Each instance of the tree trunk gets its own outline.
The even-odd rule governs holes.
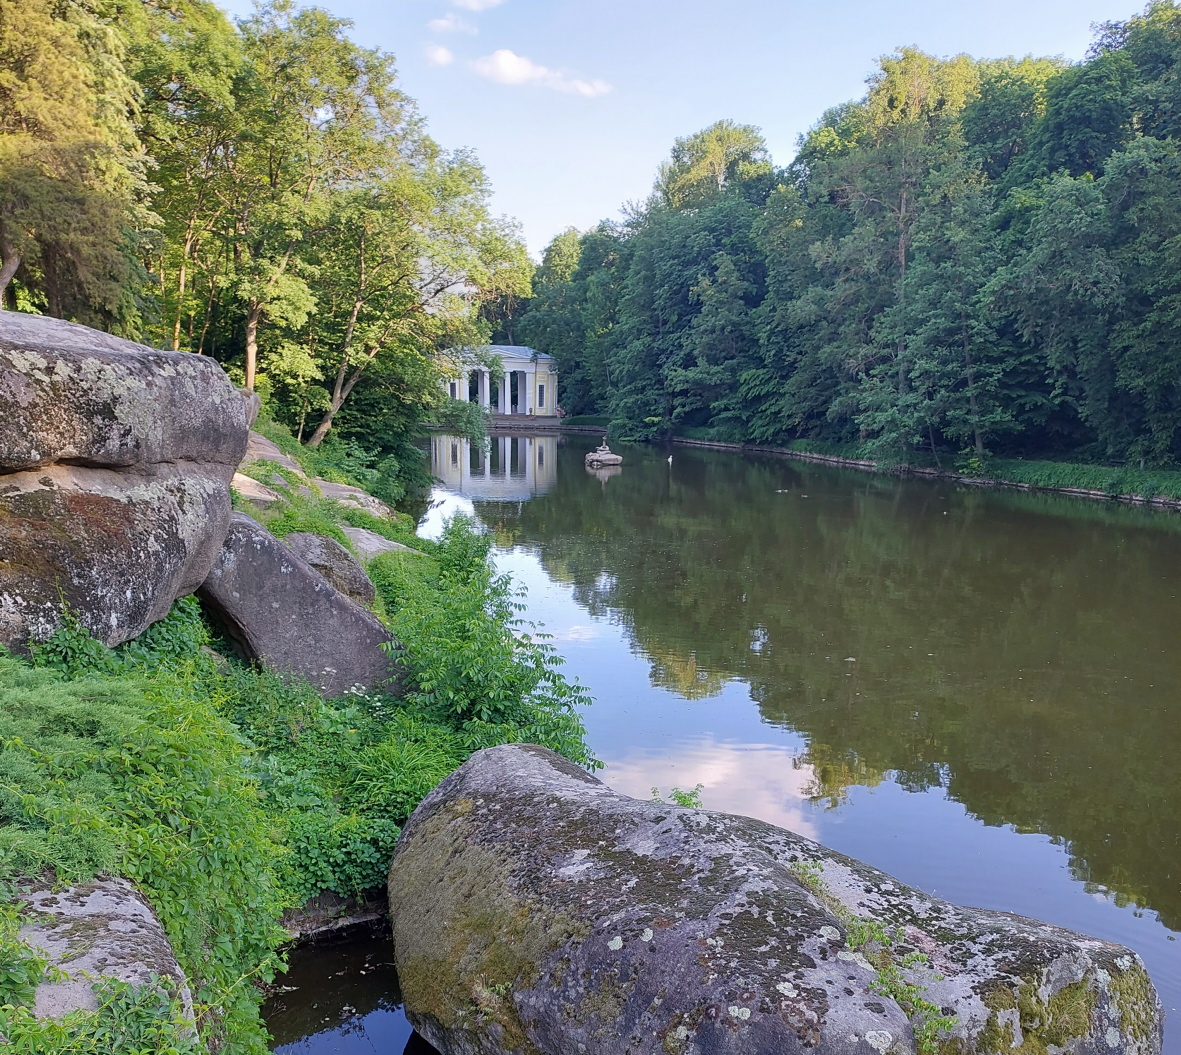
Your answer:
[[[332,426],[333,420],[359,380],[365,368],[378,353],[379,348],[372,348],[367,351],[364,359],[357,366],[342,388],[339,384],[332,399],[330,408],[318,424],[307,445],[312,448],[316,448],[320,445]]]
[[[173,328],[172,347],[174,351],[179,350],[184,298],[186,289],[187,269],[187,263],[192,247],[192,233],[191,228],[186,233],[178,274],[177,287],[177,302]]]
[[[248,307],[248,312],[246,320],[246,332],[245,349],[246,353],[245,374],[245,387],[248,391],[253,392],[256,378],[257,366],[257,349],[258,327],[262,312],[262,303],[256,300],[251,300]]]
[[[6,306],[11,305],[13,299],[9,295],[10,284],[21,263],[21,256],[16,251],[3,227],[0,225],[0,296]]]

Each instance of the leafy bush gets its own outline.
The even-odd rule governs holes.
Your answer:
[[[36,669],[6,657],[0,663],[0,877],[10,881],[52,870],[59,882],[82,881],[102,872],[127,876],[143,889],[156,911],[191,982],[203,1036],[213,1041],[235,1041],[226,1050],[263,1052],[253,980],[269,981],[279,963],[273,950],[282,936],[275,923],[282,902],[272,867],[277,854],[252,781],[247,778],[248,756],[233,728],[216,711],[201,683],[206,674],[193,664],[161,663],[156,677],[80,677],[70,682],[61,671]],[[128,652],[112,654],[99,669],[134,666]],[[60,642],[50,655],[72,654]]]
[[[467,518],[455,517],[447,524],[436,554],[437,579],[433,590],[407,588],[413,580],[399,580],[391,574],[397,554],[382,555],[376,578],[401,647],[399,656],[407,665],[412,702],[427,713],[449,721],[528,725],[543,714],[549,719],[565,716],[575,719],[572,741],[564,738],[556,749],[573,754],[576,761],[586,761],[580,728],[574,708],[590,701],[583,689],[564,680],[557,669],[562,661],[544,637],[516,615],[524,607],[508,576],[496,576],[489,559],[491,539],[478,533]]]
[[[107,978],[94,985],[98,1008],[94,1011],[76,1011],[57,1019],[37,1019],[29,1008],[7,1004],[0,1007],[0,1033],[6,1038],[5,1051],[15,1055],[204,1055],[208,1050],[192,1032],[181,1003],[163,979],[158,985],[138,987]]]

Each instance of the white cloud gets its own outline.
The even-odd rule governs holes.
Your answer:
[[[443,17],[434,19],[427,23],[427,29],[436,32],[459,32],[472,34],[479,32],[475,26],[454,13],[449,13]]]
[[[816,777],[811,766],[800,762],[785,746],[719,742],[708,736],[657,751],[634,747],[621,759],[606,758],[607,768],[599,777],[616,791],[642,799],[649,799],[651,787],[658,786],[667,799],[670,787],[689,790],[702,783],[701,797],[704,808],[754,817],[813,839],[819,838],[809,798]]]
[[[452,0],[454,6],[467,10],[475,12],[486,10],[499,5],[504,0]]]
[[[612,92],[612,86],[606,82],[598,79],[589,81],[571,78],[558,71],[551,70],[507,49],[500,49],[490,55],[476,60],[472,65],[476,73],[494,82],[509,85],[522,85],[531,84],[562,92],[590,97],[600,96]]]
[[[440,45],[431,44],[427,46],[426,51],[427,59],[432,65],[439,66],[445,66],[451,64],[454,60],[454,55],[449,49]]]

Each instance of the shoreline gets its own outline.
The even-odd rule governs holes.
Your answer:
[[[874,461],[798,450],[771,445],[712,440],[702,440],[673,435],[664,441],[679,446],[762,454],[872,473],[948,481],[972,487],[998,487],[1027,492],[1050,494],[1181,512],[1181,499],[1164,496],[1148,496],[1132,493],[1113,493],[1097,489],[1042,485],[1000,478],[972,476],[949,470],[926,467],[903,466],[883,467]],[[607,435],[607,427],[592,425],[564,425],[553,419],[526,419],[509,423],[503,419],[491,423],[488,430],[490,435],[510,433],[534,434],[541,433],[584,435]],[[446,426],[424,425],[428,431],[446,431]]]
[[[674,436],[670,439],[674,445],[765,454],[874,473],[945,480],[974,487],[1002,487],[1021,491],[1053,494],[1104,501],[1116,501],[1129,505],[1137,505],[1166,510],[1181,511],[1181,499],[1133,494],[1116,494],[1094,489],[1041,486],[1028,483],[995,478],[970,476],[953,471],[932,468],[903,466],[884,468],[872,460],[854,459],[767,445],[703,440]]]

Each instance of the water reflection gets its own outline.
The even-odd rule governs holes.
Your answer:
[[[557,436],[491,435],[484,444],[447,434],[435,434],[431,440],[431,471],[450,491],[475,499],[506,501],[522,501],[551,492],[557,481]]]
[[[299,947],[291,954],[289,972],[280,979],[283,988],[263,1006],[263,1015],[274,1038],[273,1050],[279,1055],[421,1055],[439,1055],[434,1048],[415,1035],[402,1010],[393,961],[392,941],[388,928],[363,927],[331,939]]]
[[[568,665],[598,699],[588,718],[592,749],[606,762],[605,781],[632,795],[704,783],[704,804],[786,825],[957,901],[1032,915],[1128,944],[1144,954],[1170,1014],[1181,1002],[1181,958],[1175,933],[1181,925],[1181,652],[1176,635],[1181,588],[1181,516],[1070,500],[894,479],[719,452],[678,449],[671,466],[664,451],[628,448],[626,471],[605,485],[585,472],[581,458],[594,441],[568,436],[558,448],[558,477],[550,494],[521,505],[476,499],[471,507],[495,534],[501,566],[529,584],[529,617],[543,620]],[[1165,1049],[1181,1055],[1181,1034],[1170,1024]]]
[[[571,587],[579,606],[624,625],[650,664],[650,682],[692,699],[709,698],[732,678],[746,682],[764,720],[804,734],[814,798],[839,805],[851,786],[879,784],[887,774],[909,790],[943,786],[986,824],[1006,824],[1068,840],[1077,876],[1158,911],[1175,928],[1181,917],[1181,783],[1175,776],[1181,740],[1177,701],[1181,689],[1176,614],[1181,572],[1176,535],[1130,521],[1121,526],[1027,511],[996,494],[807,469],[779,461],[754,461],[710,452],[680,451],[672,468],[657,455],[629,451],[629,471],[604,490],[573,469],[580,454],[573,449],[550,499],[510,510],[477,503],[477,509],[505,541],[536,543],[547,574]]]

